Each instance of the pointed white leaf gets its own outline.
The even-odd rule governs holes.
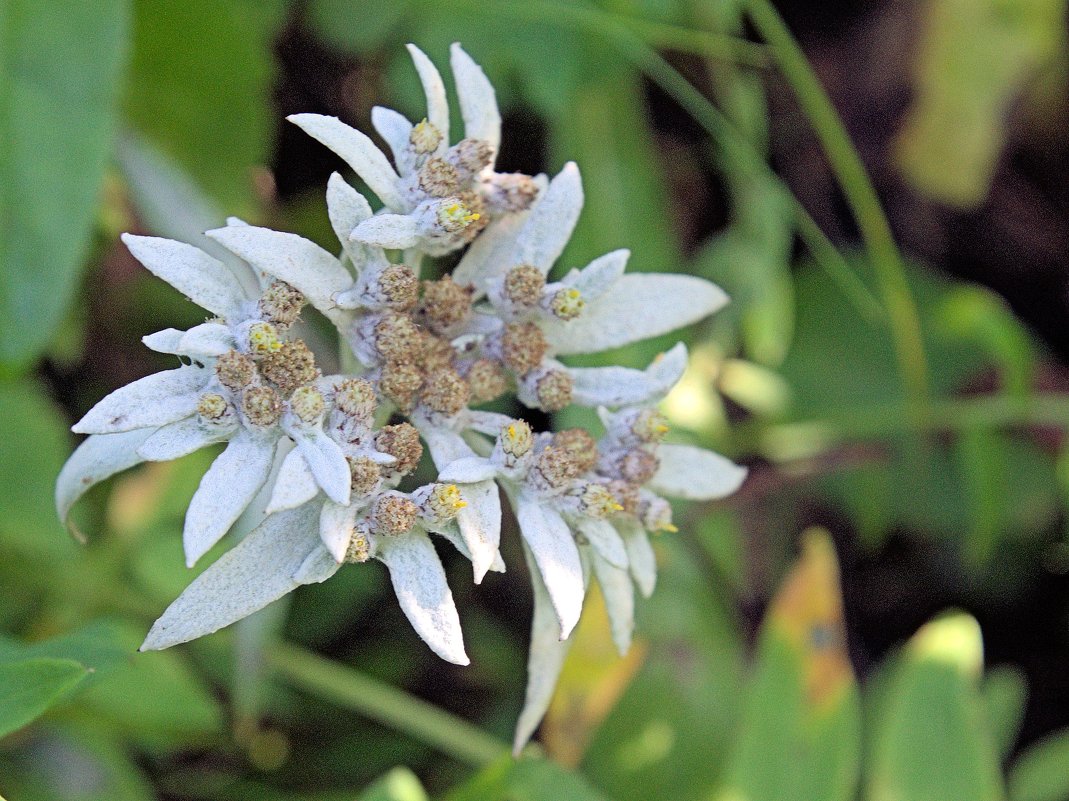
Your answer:
[[[320,490],[315,478],[299,450],[294,448],[285,457],[274,485],[266,510],[267,515],[280,511],[296,508],[313,499]]]
[[[350,234],[351,240],[386,249],[404,249],[413,247],[419,243],[421,234],[419,226],[415,219],[409,215],[395,214],[379,214],[360,223]]]
[[[450,49],[450,60],[463,121],[465,138],[482,140],[488,142],[496,155],[499,148],[501,132],[501,120],[493,87],[480,66],[474,62],[458,43],[453,43]]]
[[[233,431],[233,427],[206,426],[196,415],[162,427],[154,432],[138,449],[138,453],[145,461],[168,461],[182,457],[209,445],[226,439]]]
[[[524,706],[518,719],[513,744],[513,752],[517,757],[537,728],[547,710],[572,641],[562,639],[561,631],[552,601],[529,549],[524,546],[524,552],[531,578],[534,604],[527,670],[528,675]]]
[[[179,354],[178,347],[182,337],[186,332],[173,328],[168,328],[142,337],[142,342],[151,349],[157,352],[171,354]]]
[[[313,552],[320,547],[317,525],[318,504],[308,505],[271,516],[194,580],[154,624],[141,648],[142,651],[163,649],[214,632],[251,614],[296,588],[300,584],[293,577]]]
[[[460,435],[450,429],[425,425],[417,420],[417,426],[423,439],[426,443],[436,468],[441,471],[453,462],[462,459],[476,457],[475,453]]]
[[[293,581],[300,585],[316,583],[321,583],[336,573],[341,566],[324,546],[320,545],[315,548],[304,560],[292,576]]]
[[[72,429],[77,433],[114,433],[149,427],[156,428],[192,415],[196,410],[200,395],[212,372],[197,366],[183,366],[176,369],[152,374],[116,390],[97,403]]]
[[[461,483],[465,484],[484,481],[495,478],[497,471],[495,465],[487,459],[480,457],[472,456],[458,459],[450,463],[440,471],[438,480],[447,483]]]
[[[588,304],[609,290],[623,275],[631,252],[626,249],[620,249],[596,258],[581,270],[573,270],[561,282],[579,290],[583,298]]]
[[[190,503],[185,520],[183,540],[187,563],[190,567],[226,533],[252,500],[268,478],[272,465],[276,441],[242,428],[230,441],[224,451],[217,457],[203,477]]]
[[[322,543],[336,563],[341,563],[344,559],[353,535],[355,518],[359,510],[357,506],[346,506],[327,500],[323,505],[319,522],[319,532]]]
[[[203,323],[190,329],[183,334],[178,344],[178,353],[200,359],[218,357],[237,347],[237,342],[229,327],[218,323]]]
[[[439,657],[455,664],[466,665],[471,663],[465,652],[459,618],[441,563],[428,536],[417,529],[402,535],[378,538],[376,557],[387,565],[400,606],[419,635]]]
[[[537,498],[522,495],[517,499],[516,512],[522,535],[533,555],[539,571],[552,600],[560,625],[562,637],[567,638],[578,621],[581,613],[585,589],[579,552],[570,529],[557,511]]]
[[[243,289],[228,268],[221,262],[191,245],[163,238],[139,236],[125,233],[121,238],[135,258],[154,274],[169,283],[198,305],[223,318],[228,318],[237,314],[246,299]]]
[[[659,469],[648,484],[657,493],[690,500],[711,500],[725,497],[732,494],[740,487],[748,472],[746,468],[735,464],[726,458],[711,451],[689,445],[661,444],[657,449],[657,455],[660,461]]]
[[[387,144],[391,150],[398,173],[402,176],[408,175],[411,171],[412,166],[409,148],[411,131],[413,126],[409,120],[395,110],[379,106],[374,106],[371,111],[371,118],[373,127]]]
[[[499,492],[496,483],[490,479],[464,485],[460,489],[463,498],[467,504],[464,508],[460,509],[456,519],[460,532],[469,549],[474,575],[474,583],[480,584],[484,576],[492,567],[498,557],[501,523],[501,509]]]
[[[680,343],[658,358],[644,371],[615,366],[567,369],[573,378],[573,403],[585,406],[601,406],[614,407],[655,402],[666,395],[682,376],[686,366],[686,348]]]
[[[336,172],[329,177],[326,197],[330,221],[335,234],[356,270],[361,269],[368,257],[365,247],[350,240],[350,235],[355,227],[365,220],[371,217],[373,213],[366,199],[352,187]]]
[[[627,554],[623,540],[615,528],[609,521],[600,519],[581,519],[577,527],[600,557],[612,565],[626,571],[628,564]]]
[[[666,333],[701,320],[726,304],[727,296],[719,287],[703,279],[686,275],[652,274],[635,273],[621,277],[609,291],[589,303],[579,316],[569,321],[559,321],[545,327],[547,339],[559,355],[591,353],[618,347]]]
[[[256,268],[291,285],[303,293],[310,303],[335,323],[346,321],[346,316],[334,304],[333,295],[346,289],[352,284],[352,277],[335,257],[314,243],[296,235],[253,226],[236,226],[207,231],[207,235]]]
[[[397,186],[399,178],[385,156],[366,135],[343,123],[335,117],[312,114],[296,114],[286,118],[300,127],[307,133],[340,156],[390,209],[400,211],[405,208]]]
[[[412,58],[421,82],[427,102],[427,119],[441,133],[443,146],[447,148],[450,140],[449,131],[449,110],[444,83],[438,70],[424,52],[413,44],[408,44],[407,48]]]
[[[491,222],[470,245],[451,274],[454,282],[467,286],[473,286],[484,292],[489,281],[501,275],[520,263],[512,260],[516,237],[531,213],[529,210],[498,217]]]
[[[339,446],[321,429],[313,427],[294,427],[286,426],[287,433],[292,437],[315,479],[326,495],[336,502],[344,505],[349,503],[352,477],[346,457]]]
[[[631,575],[643,596],[648,598],[653,592],[656,582],[657,569],[656,558],[650,542],[648,534],[638,521],[633,518],[621,517],[616,519],[615,524],[625,543]]]
[[[153,433],[154,429],[149,428],[120,433],[93,435],[84,440],[75,450],[64,465],[57,478],[55,490],[56,513],[64,525],[70,528],[69,514],[75,503],[93,486],[111,476],[143,461],[137,450]]]
[[[509,267],[521,264],[528,264],[538,268],[544,273],[548,273],[568,242],[574,229],[583,205],[583,192],[579,170],[574,162],[569,162],[550,182],[548,187],[531,210],[517,236],[512,258]]]
[[[634,586],[627,570],[611,564],[595,551],[592,555],[593,570],[601,589],[610,622],[610,626],[613,640],[621,656],[625,656],[630,647],[634,628]]]

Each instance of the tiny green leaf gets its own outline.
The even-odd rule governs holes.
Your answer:
[[[39,657],[0,665],[0,737],[27,725],[62,699],[90,673],[82,664],[73,660]]]

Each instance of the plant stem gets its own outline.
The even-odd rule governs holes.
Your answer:
[[[509,753],[508,746],[470,723],[422,700],[347,666],[341,665],[294,646],[277,642],[266,652],[267,661],[277,674],[292,686],[357,712],[434,747],[460,762],[476,767],[482,767]]]
[[[919,314],[908,284],[903,258],[895,243],[889,223],[863,164],[828,96],[800,47],[778,13],[769,0],[749,0],[747,8],[752,22],[769,47],[822,145],[853,214],[875,270],[885,306],[889,316],[896,355],[905,385],[911,413],[921,420],[928,411],[928,371],[923,345]]]

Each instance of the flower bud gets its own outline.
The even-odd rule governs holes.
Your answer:
[[[399,493],[385,493],[377,498],[373,505],[370,520],[373,532],[392,536],[402,534],[410,530],[417,520],[419,509],[413,500]]]
[[[249,422],[258,426],[271,426],[278,422],[282,413],[282,400],[274,390],[266,386],[249,387],[243,394],[242,403],[242,409]]]
[[[419,434],[415,427],[406,422],[395,425],[384,426],[377,434],[375,440],[375,450],[393,456],[397,461],[390,469],[402,475],[407,474],[416,469],[422,456],[423,448],[419,438]]]
[[[432,411],[451,416],[456,414],[466,407],[470,397],[470,390],[466,381],[454,370],[448,368],[439,370],[431,374],[423,388],[420,400],[423,405]]]
[[[618,473],[624,480],[637,485],[643,485],[653,478],[659,467],[659,460],[655,455],[641,448],[633,448],[625,453],[618,463]]]
[[[293,391],[297,388],[314,381],[319,375],[314,356],[302,339],[281,344],[279,349],[266,355],[260,362],[260,371],[265,378],[276,385],[285,394]]]
[[[549,298],[548,307],[551,313],[556,317],[562,320],[570,320],[580,315],[585,305],[582,295],[578,289],[565,287],[558,290]]]
[[[461,174],[453,164],[439,157],[429,157],[418,172],[417,177],[419,187],[423,192],[432,197],[443,198],[455,195],[462,189],[462,181]]]
[[[535,393],[537,397],[539,408],[548,412],[559,411],[571,404],[574,382],[570,374],[564,370],[551,368],[538,378],[535,383]]]
[[[422,357],[423,345],[422,333],[417,325],[406,315],[391,310],[382,313],[374,327],[373,336],[375,350],[385,362],[413,364],[418,363]]]
[[[375,461],[365,456],[347,458],[351,475],[351,486],[354,497],[365,497],[371,494],[377,489],[381,476],[381,469]]]
[[[368,533],[357,529],[353,534],[350,540],[345,556],[345,561],[349,563],[366,563],[371,557],[371,545]]]
[[[365,378],[350,378],[343,381],[337,388],[334,395],[334,404],[337,409],[348,416],[370,423],[377,407],[377,400],[374,385]]]
[[[538,187],[533,178],[527,175],[519,173],[503,174],[499,173],[493,175],[483,188],[489,206],[496,212],[520,212],[529,208],[537,197],[539,192]]]
[[[611,492],[605,485],[595,482],[585,482],[580,484],[570,492],[575,498],[578,503],[579,512],[588,517],[599,519],[604,519],[611,515],[624,510],[624,506],[618,502]]]
[[[548,344],[542,331],[533,321],[523,323],[513,323],[506,325],[501,336],[501,355],[505,366],[522,377],[540,365],[548,349]]]
[[[670,504],[662,498],[652,495],[642,501],[639,507],[639,516],[643,525],[648,531],[675,533],[678,529],[672,522],[672,510]]]
[[[290,407],[294,414],[303,422],[309,424],[316,424],[321,420],[325,410],[325,401],[323,395],[314,385],[304,385],[295,390],[290,399]]]
[[[539,489],[548,490],[557,490],[566,487],[570,482],[581,474],[579,466],[573,457],[566,451],[560,448],[548,446],[537,454],[527,476]]]
[[[235,350],[230,350],[217,358],[215,368],[216,374],[221,384],[225,387],[236,392],[244,389],[253,383],[257,374],[256,366],[251,358]]]
[[[226,399],[222,395],[215,393],[207,393],[199,397],[197,408],[197,412],[204,422],[213,423],[221,422],[227,415],[229,411],[229,405]]]
[[[443,523],[455,518],[462,509],[468,505],[463,498],[458,487],[454,484],[435,483],[420,488],[413,493],[413,498],[418,504],[422,518],[430,523]]]
[[[505,374],[499,363],[491,359],[483,358],[475,361],[470,367],[466,376],[471,392],[471,402],[476,404],[485,403],[495,399],[506,392],[508,384]]]
[[[438,128],[425,119],[412,127],[409,138],[414,151],[418,154],[427,154],[436,150],[441,142],[443,137]]]
[[[382,367],[379,380],[379,387],[384,397],[392,401],[403,411],[410,411],[415,404],[417,394],[423,382],[423,372],[417,365],[410,363],[402,363],[396,364],[388,363]]]
[[[406,311],[414,307],[418,299],[418,292],[419,282],[413,270],[405,264],[390,264],[376,277],[373,291],[376,301],[398,311]]]
[[[472,298],[472,289],[457,284],[448,275],[436,281],[422,281],[423,295],[420,305],[421,316],[431,330],[437,333],[443,333],[465,320],[471,312]]]
[[[534,436],[530,426],[525,420],[517,419],[507,425],[503,426],[498,436],[498,443],[503,453],[512,464],[530,452],[534,443]]]
[[[552,443],[553,447],[559,448],[570,454],[575,460],[581,472],[585,473],[594,468],[598,460],[598,451],[596,441],[586,430],[579,428],[572,428],[556,432],[553,437]]]
[[[252,324],[248,330],[249,351],[255,356],[265,356],[279,351],[282,347],[282,342],[279,337],[276,327],[270,323],[261,321]]]
[[[259,301],[258,306],[260,313],[265,321],[284,327],[292,325],[297,319],[306,301],[304,296],[301,292],[285,282],[276,280],[267,288]]]
[[[503,293],[506,299],[517,306],[523,308],[532,308],[540,302],[546,282],[545,277],[541,270],[531,265],[520,265],[511,269],[505,274],[503,286]]]

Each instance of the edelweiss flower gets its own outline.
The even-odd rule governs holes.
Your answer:
[[[420,636],[445,660],[467,665],[458,615],[430,534],[446,537],[471,563],[476,584],[491,570],[504,571],[499,551],[502,489],[519,523],[535,599],[527,697],[516,731],[516,749],[526,743],[546,711],[592,576],[605,596],[615,645],[625,653],[634,629],[634,585],[649,596],[657,576],[649,534],[675,530],[666,496],[708,501],[735,491],[746,471],[708,450],[662,442],[667,428],[653,406],[681,378],[688,355],[680,343],[640,370],[617,366],[576,369],[558,359],[620,347],[695,323],[727,302],[722,290],[698,277],[670,274],[624,274],[629,251],[617,250],[552,280],[550,274],[577,224],[584,199],[579,170],[569,162],[553,180],[494,172],[501,124],[492,88],[479,67],[455,44],[450,54],[466,137],[450,145],[449,110],[441,76],[420,49],[409,46],[427,98],[427,118],[415,125],[389,109],[374,108],[372,121],[393,152],[393,165],[365,135],[328,116],[297,115],[291,120],[343,157],[386,206],[379,213],[337,174],[326,188],[329,219],[342,247],[338,257],[302,237],[236,222],[207,234],[240,260],[236,273],[190,245],[144,237],[124,237],[135,257],[217,317],[186,332],[170,329],[145,338],[148,346],[191,362],[136,382],[105,397],[74,429],[91,435],[72,455],[57,482],[57,507],[63,520],[88,487],[142,460],[175,458],[212,442],[229,443],[201,482],[187,515],[184,538],[190,565],[232,527],[251,532],[196,579],[152,627],[142,649],[164,648],[215,631],[260,609],[301,584],[324,581],[345,565],[377,559],[387,566],[401,607]],[[582,429],[536,433],[525,421],[472,408],[511,392],[526,406],[552,412],[574,403],[598,408],[606,431],[599,441]],[[344,375],[321,376],[311,352],[290,330],[305,301],[327,317],[338,331]],[[452,273],[435,280],[419,280],[421,258],[449,253],[469,246]],[[407,493],[400,489],[422,459],[425,443],[439,478]],[[393,263],[386,250],[403,250],[403,263]]]
[[[373,108],[372,123],[394,154],[394,167],[367,136],[332,117],[310,114],[296,114],[288,118],[344,159],[385,204],[384,212],[359,222],[343,237],[389,249],[417,249],[430,256],[441,256],[470,243],[491,220],[504,213],[527,209],[539,190],[535,180],[525,175],[495,173],[492,168],[500,141],[500,118],[494,91],[484,73],[456,43],[451,48],[451,60],[466,136],[452,147],[449,143],[449,110],[443,78],[428,57],[414,45],[408,45],[427,99],[427,117],[414,126],[399,113],[382,107]]]
[[[63,469],[57,484],[57,509],[65,521],[74,502],[93,484],[142,460],[166,462],[216,442],[228,441],[226,448],[205,474],[187,512],[183,536],[187,562],[191,566],[228,531],[268,479],[279,441],[286,437],[296,443],[318,486],[339,503],[349,501],[349,470],[339,447],[322,431],[323,402],[314,358],[302,340],[286,338],[304,303],[301,293],[280,282],[269,283],[253,295],[224,264],[192,246],[164,239],[126,235],[122,238],[139,262],[218,317],[185,332],[169,329],[146,337],[144,342],[155,350],[187,357],[195,363],[145,377],[102,398],[72,429],[90,435]]]

